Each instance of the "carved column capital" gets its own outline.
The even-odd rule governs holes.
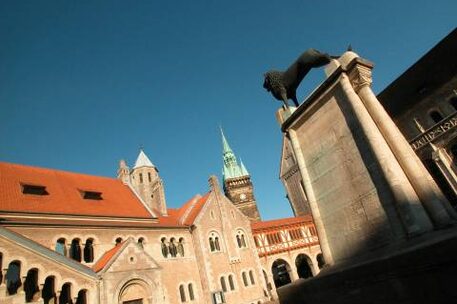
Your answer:
[[[351,84],[356,92],[357,92],[365,86],[371,86],[372,82],[372,66],[370,66],[364,65],[358,62],[356,62],[356,63],[352,65],[353,66],[349,68],[347,73],[349,77]]]

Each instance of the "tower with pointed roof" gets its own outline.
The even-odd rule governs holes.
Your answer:
[[[246,168],[241,160],[239,165],[233,150],[230,147],[221,127],[221,131],[223,150],[223,186],[225,194],[239,210],[243,212],[248,218],[254,221],[259,221],[260,217],[254,195],[253,186],[250,175]]]
[[[125,184],[130,184],[135,191],[150,208],[162,215],[167,215],[167,210],[164,189],[163,183],[158,173],[158,169],[150,160],[143,150],[141,148],[133,168],[129,170],[125,161],[121,159],[118,171],[118,178],[122,180]]]

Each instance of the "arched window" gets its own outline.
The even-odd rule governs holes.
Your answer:
[[[210,251],[213,252],[217,252],[221,251],[221,245],[220,247],[219,237],[216,232],[211,232],[209,239],[209,243]]]
[[[73,239],[71,244],[70,251],[70,258],[71,258],[79,262],[81,262],[81,253],[80,240],[78,239]]]
[[[143,177],[142,173],[139,173],[140,184],[141,183],[143,183]]]
[[[192,301],[195,300],[194,292],[193,290],[193,286],[190,282],[188,285],[189,298],[191,302]]]
[[[304,278],[304,279],[308,278],[313,277],[312,268],[312,262],[310,258],[307,255],[303,254],[299,254],[296,258],[295,263],[297,271],[299,278]]]
[[[430,114],[429,114],[432,119],[435,123],[437,123],[443,120],[443,117],[438,111],[434,110],[435,111],[431,111]]]
[[[457,109],[457,96],[455,96],[449,99],[449,103],[453,106],[456,111]]]
[[[26,278],[24,282],[24,289],[26,302],[31,302],[37,300],[40,296],[38,292],[39,292],[38,281],[38,269],[35,268],[28,270]]]
[[[121,237],[117,237],[119,238],[116,238],[115,243],[116,245],[120,244],[123,240]]]
[[[45,279],[45,282],[42,291],[42,297],[44,301],[44,304],[55,303],[56,303],[55,283],[55,278],[54,276],[50,276]]]
[[[246,273],[243,271],[242,273],[242,277],[243,283],[245,287],[248,286],[248,282]]]
[[[249,272],[250,281],[253,286],[255,283],[253,272],[251,269]]]
[[[87,239],[85,243],[84,252],[83,251],[84,257],[84,261],[87,263],[93,262],[94,258],[93,239]]]
[[[244,232],[241,230],[237,230],[237,234],[236,237],[238,248],[246,248],[247,246]]]
[[[85,290],[80,290],[78,293],[77,299],[75,304],[87,304],[87,291]]]
[[[9,264],[6,274],[6,278],[7,288],[8,295],[12,295],[16,294],[18,289],[22,284],[20,276],[21,264],[19,261],[14,261]]]
[[[138,246],[143,249],[144,249],[144,238],[142,237],[141,236],[138,240]]]
[[[179,288],[179,290],[181,302],[186,302],[186,297],[185,292],[184,285],[180,285]]]
[[[215,247],[216,251],[220,251],[219,237],[216,236],[214,240]]]
[[[61,293],[59,297],[59,304],[72,304],[71,291],[71,285],[70,283],[66,283],[62,286],[61,291]]]
[[[169,253],[167,244],[166,243],[166,239],[165,237],[161,239],[161,244],[162,254],[165,258],[168,257],[168,253]]]
[[[169,246],[169,250],[170,254],[172,257],[176,257],[177,255],[177,247],[175,243],[175,238],[171,238]]]
[[[215,251],[215,246],[213,237],[210,237],[209,239],[210,251],[213,252]]]
[[[148,172],[148,180],[150,184],[152,180],[151,174],[152,173]]]
[[[233,276],[231,273],[228,277],[229,284],[230,288],[230,290],[233,290],[231,291],[235,290],[235,288]]]
[[[57,252],[65,256],[67,255],[66,241],[65,238],[59,238],[56,243],[55,250]]]
[[[221,287],[224,292],[227,292],[227,288],[225,278],[223,275],[220,279]]]
[[[178,244],[177,248],[178,252],[178,254],[182,257],[183,257],[185,253],[184,250],[184,238],[180,238]]]

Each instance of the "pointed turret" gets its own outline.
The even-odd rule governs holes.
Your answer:
[[[249,175],[249,174],[242,160],[241,159],[240,157],[241,174],[244,176]]]
[[[167,211],[163,183],[158,173],[158,169],[151,161],[142,148],[140,151],[133,168],[130,173],[130,178],[131,184],[139,196],[147,203],[149,207],[162,215],[166,215]]]
[[[222,144],[223,150],[223,187],[225,194],[239,210],[245,214],[250,219],[254,221],[260,220],[260,216],[257,207],[253,191],[253,187],[249,173],[240,158],[240,166],[238,163],[234,153],[230,147],[221,127]]]
[[[140,149],[140,152],[133,168],[134,169],[141,167],[155,167],[146,154],[144,153],[143,149]]]
[[[119,161],[118,175],[118,179],[123,180],[121,181],[125,184],[130,184],[130,171],[128,166],[125,160],[124,161],[123,159]]]
[[[226,138],[223,132],[222,128],[220,128],[221,132],[222,139],[223,153],[223,180],[230,178],[234,178],[243,176],[248,174],[246,169],[241,167],[238,164],[236,157],[234,153],[230,147]]]

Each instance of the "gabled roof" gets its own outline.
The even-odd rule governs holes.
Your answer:
[[[97,216],[125,217],[130,218],[152,218],[152,215],[135,195],[130,188],[117,179],[75,173],[57,170],[0,162],[0,211],[7,212],[36,213]],[[44,186],[46,190],[47,195],[23,194],[23,185]],[[101,193],[101,200],[87,199],[83,198],[85,192],[88,191]]]
[[[122,259],[122,255],[125,250],[129,255],[133,252],[125,249],[129,247],[129,246],[134,248],[133,254],[144,256],[148,260],[150,265],[155,268],[159,266],[154,259],[145,251],[139,247],[137,242],[131,237],[126,240],[118,244],[113,248],[104,253],[100,259],[93,265],[92,269],[97,273],[101,272],[105,272],[109,270],[112,265],[113,265],[118,258]],[[128,265],[128,267],[132,267],[136,270],[141,270],[135,265]]]
[[[36,167],[0,162],[0,212],[8,216],[8,221],[31,224],[40,224],[84,226],[155,227],[184,228],[192,225],[195,219],[209,197],[210,192],[203,196],[197,195],[187,202],[180,208],[175,209],[169,208],[167,216],[155,216],[153,210],[148,210],[131,188],[117,179],[89,175]],[[41,186],[45,187],[47,195],[23,194],[23,185]],[[97,192],[101,193],[101,200],[87,199],[83,197],[85,191]],[[106,221],[105,217],[114,217],[111,221]],[[160,214],[157,210],[155,214]]]
[[[203,196],[197,195],[187,202],[181,207],[179,212],[180,222],[181,223],[188,226],[192,225],[200,212],[207,201],[211,193],[212,192],[209,192]]]
[[[133,168],[146,167],[155,167],[148,157],[147,156],[142,149],[141,149],[134,166]]]
[[[92,269],[96,272],[98,272],[104,269],[113,258],[115,256],[117,256],[117,253],[120,252],[121,248],[125,248],[127,241],[123,241],[123,242],[116,244],[115,247],[105,252],[102,256],[92,267]]]
[[[278,228],[282,226],[286,226],[291,225],[307,222],[312,222],[312,216],[310,215],[305,215],[307,216],[294,217],[278,219],[266,221],[251,222],[251,228],[254,230],[261,229],[274,228]]]

